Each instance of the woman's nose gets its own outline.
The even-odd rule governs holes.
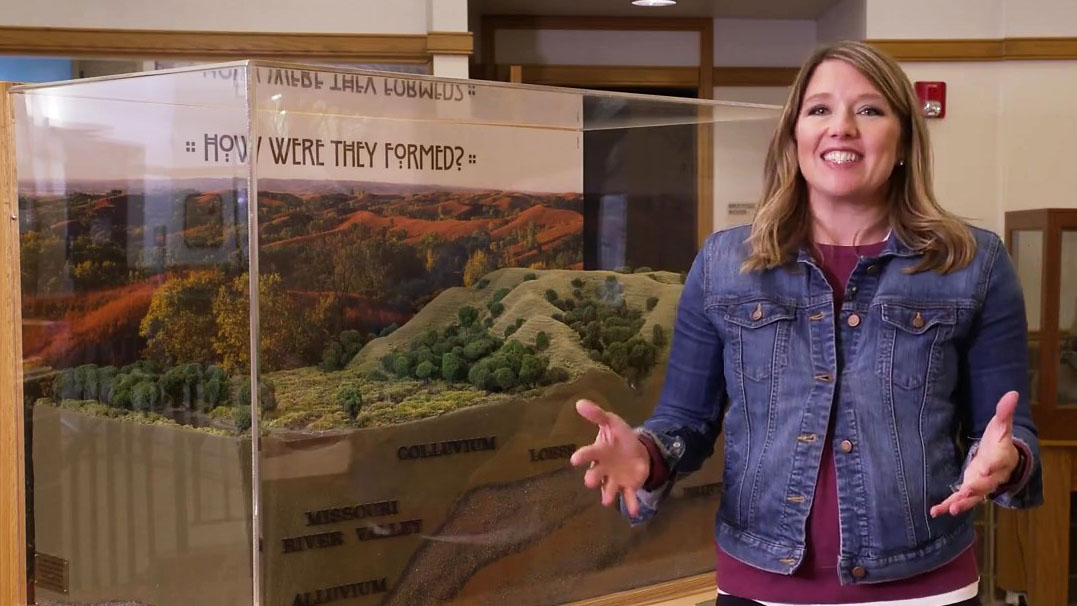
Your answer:
[[[855,137],[858,133],[854,117],[847,112],[835,112],[832,117],[828,126],[830,136],[843,138],[848,137]]]

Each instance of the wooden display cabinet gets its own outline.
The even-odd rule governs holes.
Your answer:
[[[1071,209],[1043,209],[1008,212],[1005,216],[1006,244],[1016,266],[1025,296],[1029,327],[1029,360],[1032,408],[1042,440],[1077,440],[1077,208]]]
[[[1071,559],[1072,494],[1077,487],[1077,311],[1077,208],[1052,208],[1009,212],[1005,216],[1005,241],[1016,267],[1025,297],[1029,326],[1029,371],[1032,411],[1039,433],[1044,483],[1044,506],[1017,512],[1001,509],[998,528],[998,586],[1007,590],[1027,592],[1029,605],[1071,605],[1077,597],[1070,589],[1073,566]]]

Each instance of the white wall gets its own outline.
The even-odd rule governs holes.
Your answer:
[[[1003,3],[1004,29],[1007,37],[1050,37],[1054,36],[1065,37],[1074,36],[1077,31],[1077,3],[1072,0],[1029,0],[1023,1],[1007,0]]]
[[[996,230],[1001,230],[1001,192],[1004,174],[998,168],[1000,147],[998,123],[1000,118],[999,68],[993,63],[907,63],[902,66],[911,80],[945,81],[947,85],[946,118],[927,120],[934,158],[935,192],[940,203],[948,209],[980,226]]]
[[[718,123],[714,128],[714,230],[750,222],[754,209],[762,190],[763,167],[767,149],[778,120]],[[730,87],[720,86],[714,88],[714,98],[725,101],[753,103],[781,106],[785,103],[790,87]]]
[[[755,203],[762,192],[762,170],[767,149],[776,121],[754,121],[739,123],[721,123],[714,127],[715,150],[714,181],[715,201],[714,228],[718,229],[750,221],[752,215],[742,212],[743,206]],[[718,66],[759,67],[798,67],[817,45],[817,27],[813,20],[795,20],[715,19],[714,24],[714,64]],[[716,100],[783,105],[788,94],[788,87],[737,87],[717,86],[713,92]]]
[[[998,66],[1001,101],[1001,118],[999,122],[1000,164],[1004,180],[1000,191],[1005,210],[1014,210],[1044,207],[1077,207],[1077,172],[1074,153],[1077,140],[1077,61],[1021,61],[1004,63]]]
[[[816,46],[816,22],[808,20],[714,19],[714,65],[720,66],[786,67],[799,65]]]
[[[715,197],[714,230],[750,222],[762,191],[764,162],[769,142],[778,121],[774,120],[760,120],[733,122],[720,122],[714,125],[714,193]]]
[[[243,1],[191,0],[170,3],[139,0],[4,0],[3,25],[20,26],[184,30],[320,32],[426,34],[428,10],[427,0],[305,0],[299,3],[292,0],[247,0]]]
[[[909,39],[999,38],[1004,36],[1003,17],[1004,4],[1011,0],[866,0],[866,36],[870,39]],[[1028,0],[1032,3],[1041,0]],[[1061,3],[1066,0],[1053,0]]]

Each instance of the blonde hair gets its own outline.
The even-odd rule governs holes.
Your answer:
[[[969,265],[975,252],[975,240],[967,225],[938,204],[933,191],[929,137],[913,87],[897,62],[863,42],[847,41],[820,48],[804,63],[793,84],[768,150],[764,172],[764,191],[751,227],[749,255],[742,268],[746,271],[771,269],[794,262],[799,248],[810,243],[812,218],[807,204],[807,185],[799,168],[795,130],[805,90],[817,66],[825,60],[834,59],[845,61],[864,75],[883,95],[899,121],[902,130],[897,158],[904,160],[903,166],[896,166],[890,178],[887,196],[889,221],[895,235],[910,249],[922,255],[922,260],[911,271],[933,270],[946,273]]]

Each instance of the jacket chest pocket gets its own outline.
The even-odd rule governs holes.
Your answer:
[[[795,317],[795,309],[769,301],[754,301],[731,306],[727,308],[724,317],[735,362],[733,366],[736,372],[756,381],[761,381],[770,377],[773,372],[787,365],[790,333]]]
[[[937,371],[940,365],[941,348],[940,344],[950,338],[957,320],[956,308],[951,307],[927,308],[904,304],[881,304],[882,329],[878,343],[876,373],[880,378],[904,389],[912,390],[920,388],[931,373]]]

